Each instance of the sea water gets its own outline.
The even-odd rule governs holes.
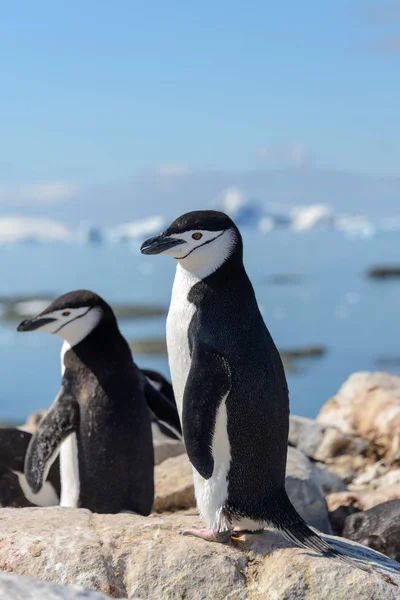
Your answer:
[[[245,264],[254,286],[261,311],[279,349],[284,350],[310,346],[326,347],[326,354],[317,358],[302,359],[295,364],[296,372],[288,373],[292,413],[315,417],[320,408],[337,390],[350,374],[356,371],[386,369],[378,362],[383,358],[389,358],[392,372],[400,370],[400,321],[399,317],[400,281],[377,281],[366,277],[367,268],[379,264],[400,264],[398,232],[381,232],[367,239],[349,239],[337,231],[311,231],[300,233],[283,230],[262,234],[248,231],[244,232]],[[111,303],[156,304],[168,308],[176,261],[168,257],[145,257],[139,253],[139,242],[133,245],[19,245],[2,248],[0,266],[0,297],[49,293],[56,295],[80,288],[92,289]],[[27,415],[41,407],[48,407],[56,396],[60,383],[60,356],[61,340],[44,332],[17,333],[16,324],[0,320],[0,420],[24,421]],[[165,331],[165,317],[151,319],[119,321],[121,330],[128,340],[163,337]],[[138,366],[158,369],[169,378],[167,358],[163,356],[136,355]],[[286,276],[277,280],[270,276]]]

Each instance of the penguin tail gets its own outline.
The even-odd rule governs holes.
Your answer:
[[[274,516],[270,521],[273,526],[277,529],[288,539],[304,549],[316,551],[326,558],[337,560],[362,570],[371,574],[371,569],[339,551],[312,530],[300,516],[294,508],[286,494],[285,501],[281,498],[279,504],[280,508],[279,513]]]

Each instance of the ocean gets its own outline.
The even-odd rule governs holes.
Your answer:
[[[400,321],[398,314],[400,295],[400,280],[380,281],[366,278],[366,271],[372,266],[398,263],[399,232],[380,232],[366,239],[349,239],[339,232],[314,230],[298,233],[287,230],[277,230],[263,234],[248,230],[243,232],[245,265],[253,283],[262,313],[279,349],[286,350],[318,346],[326,350],[323,355],[294,361],[295,370],[288,373],[292,413],[315,417],[323,404],[332,396],[352,372],[370,370],[388,370],[395,373],[400,371]],[[167,310],[176,263],[168,257],[145,257],[140,254],[138,245],[19,245],[3,247],[0,265],[0,296],[36,295],[51,293],[56,295],[80,288],[93,289],[111,303],[160,304]],[[50,406],[60,386],[60,339],[42,332],[16,333],[16,323],[0,321],[0,419],[20,423],[36,409]],[[165,331],[165,316],[149,319],[120,321],[120,329],[128,339],[161,338]],[[157,369],[169,378],[167,358],[162,355],[136,355],[135,359],[139,366]]]

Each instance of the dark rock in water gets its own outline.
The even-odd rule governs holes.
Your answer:
[[[393,559],[400,562],[400,500],[392,500],[387,502],[380,504],[366,511],[347,517],[342,533],[343,537],[360,543],[380,552]]]
[[[291,359],[308,358],[312,358],[321,357],[325,355],[327,351],[326,347],[320,346],[306,346],[302,348],[285,350],[280,350],[281,357],[289,360]]]
[[[299,275],[295,274],[274,274],[267,277],[267,284],[278,285],[288,285],[301,284],[303,281],[303,277]]]
[[[367,271],[367,277],[375,279],[383,279],[396,278],[400,278],[400,266],[383,266],[377,267],[372,268]]]
[[[384,367],[387,369],[400,368],[400,356],[381,356],[376,359],[376,364],[380,367]]]

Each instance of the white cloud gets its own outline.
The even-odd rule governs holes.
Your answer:
[[[32,184],[25,184],[17,186],[4,186],[0,187],[0,201],[6,202],[10,201],[19,202],[33,201],[39,203],[58,203],[76,196],[80,190],[79,186],[71,182],[63,181],[48,181]]]
[[[175,164],[165,164],[160,166],[156,169],[156,173],[162,177],[181,177],[189,175],[191,173],[191,169],[189,166],[182,164]]]
[[[273,165],[300,166],[307,164],[310,160],[311,157],[309,149],[302,143],[298,142],[283,142],[279,143],[274,143],[258,147],[257,157],[260,162]]]

